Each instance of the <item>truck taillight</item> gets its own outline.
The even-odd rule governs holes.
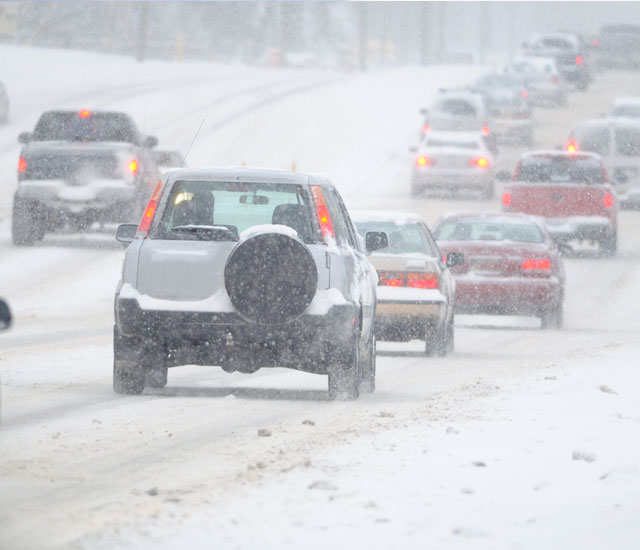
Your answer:
[[[511,198],[511,193],[507,191],[503,193],[501,201],[503,206],[510,206],[511,204],[512,196]]]
[[[543,272],[547,272],[551,270],[551,263],[549,259],[544,258],[540,259],[527,259],[523,260],[522,266],[522,270],[530,272],[534,271]]]
[[[584,61],[582,56],[578,55],[575,59],[575,64],[579,66],[583,65],[583,63]]]
[[[27,162],[25,157],[21,156],[19,157],[18,166],[18,173],[23,175],[26,171],[27,167]]]
[[[433,165],[434,163],[433,159],[429,157],[422,155],[416,158],[416,165],[424,167]]]
[[[137,230],[136,237],[146,238],[148,235],[157,210],[160,198],[162,194],[164,182],[159,180],[148,202]]]
[[[614,199],[613,201],[613,196],[609,193],[605,193],[603,199],[603,203],[605,208],[611,208],[613,205]]]
[[[139,165],[137,160],[136,159],[132,159],[128,164],[127,166],[129,171],[133,174],[137,174],[139,169]]]
[[[328,238],[335,239],[335,235],[330,214],[327,205],[320,187],[315,185],[311,187],[312,194],[321,231],[322,236],[325,244],[329,244],[327,241]]]
[[[401,272],[379,272],[379,286],[385,286],[400,287],[405,286],[406,282],[405,273]]]
[[[578,146],[575,140],[574,139],[570,139],[568,143],[566,148],[567,152],[572,153],[576,153],[578,150]]]

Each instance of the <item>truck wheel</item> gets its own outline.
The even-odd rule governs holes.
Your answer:
[[[113,388],[116,393],[121,394],[140,394],[144,390],[145,384],[145,370],[139,359],[140,346],[136,339],[126,337],[120,334],[117,328],[114,325],[114,333],[113,344],[114,354],[113,377]]]
[[[328,391],[330,400],[356,400],[359,395],[359,349],[358,340],[354,339],[351,346],[351,350],[345,351],[345,355],[336,355],[331,361],[328,371]]]
[[[541,316],[541,328],[546,329],[557,329],[562,328],[563,318],[563,307],[561,302],[556,307],[551,310],[543,312]]]
[[[38,222],[37,218],[34,214],[34,204],[15,197],[13,205],[12,232],[12,241],[14,246],[32,246],[34,242],[43,238],[45,231],[42,225],[38,226]]]
[[[152,388],[163,388],[167,385],[168,377],[168,368],[165,366],[155,366],[151,368],[145,369],[145,375],[144,386]]]
[[[614,232],[612,235],[599,242],[599,251],[601,256],[609,257],[615,255],[617,248],[617,232]]]
[[[359,385],[359,391],[366,393],[371,393],[375,391],[376,358],[376,340],[374,335],[372,333],[367,349],[367,353],[361,364],[359,374],[360,378]]]

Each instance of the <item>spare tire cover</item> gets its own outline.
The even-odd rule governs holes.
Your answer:
[[[246,320],[261,324],[273,324],[282,323],[301,315],[311,302],[316,292],[318,277],[315,262],[308,248],[299,239],[280,233],[262,233],[241,241],[232,251],[227,261],[224,272],[226,290],[233,305]]]

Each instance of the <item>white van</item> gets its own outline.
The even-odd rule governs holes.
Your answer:
[[[586,151],[595,153],[601,156],[618,196],[622,207],[640,207],[640,120],[613,118],[604,118],[585,121],[577,126],[571,131],[567,147],[568,151]]]

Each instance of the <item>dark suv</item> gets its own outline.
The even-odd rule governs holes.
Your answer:
[[[43,238],[46,233],[64,228],[81,231],[96,222],[123,222],[138,219],[158,176],[158,170],[149,149],[157,145],[157,137],[141,135],[131,117],[124,113],[81,111],[48,111],[42,114],[32,133],[24,132],[19,135],[19,141],[24,144],[18,163],[18,188],[14,196],[12,234],[14,244],[19,246],[30,245]]]
[[[373,391],[375,383],[375,339],[372,331],[377,277],[335,187],[323,178],[291,172],[239,168],[235,169],[179,170],[169,172],[156,188],[138,226],[120,225],[116,238],[129,244],[115,298],[114,359],[113,379],[115,392],[137,394],[147,387],[163,387],[167,382],[167,368],[185,364],[218,365],[228,372],[252,373],[263,367],[285,367],[328,376],[329,396],[356,399],[360,391]],[[367,251],[387,247],[386,233],[372,232],[366,235]]]

